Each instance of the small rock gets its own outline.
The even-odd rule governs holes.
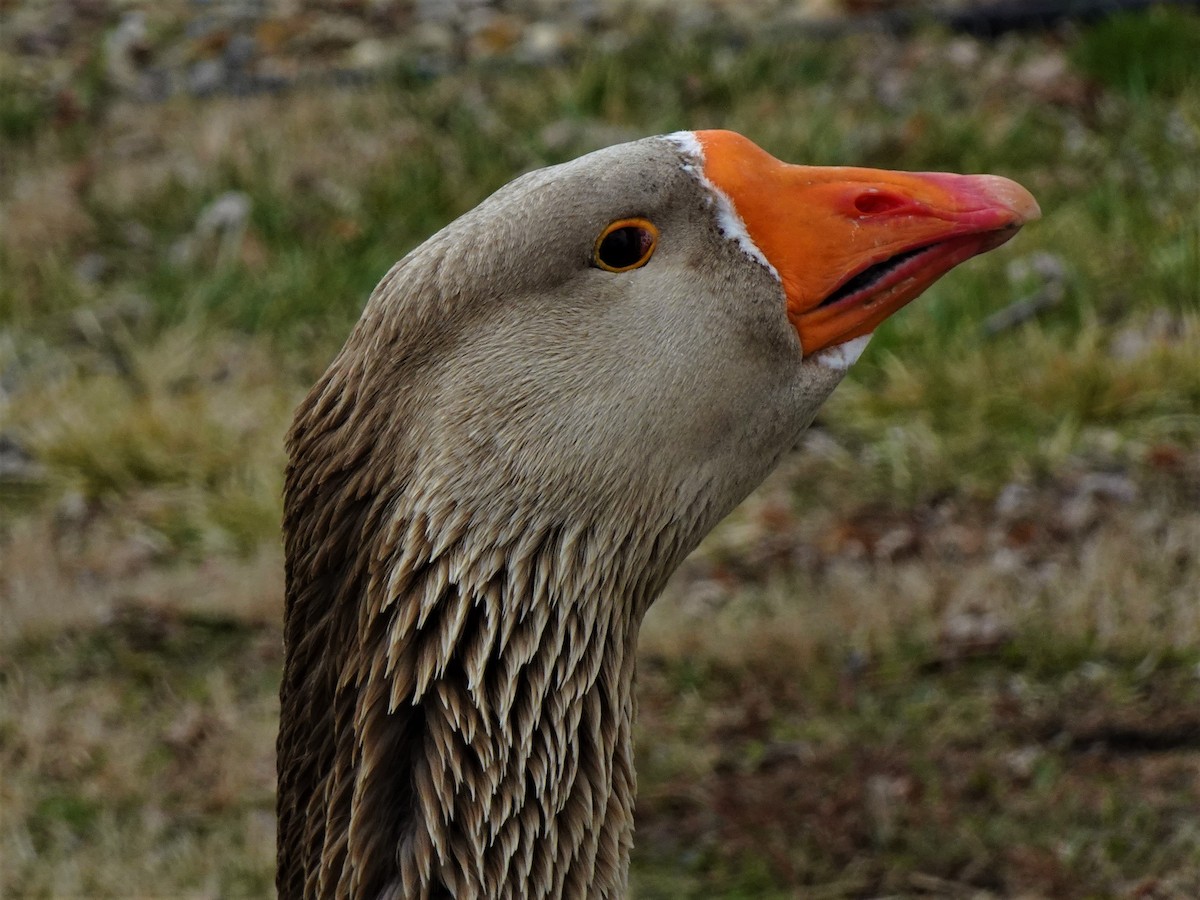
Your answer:
[[[333,54],[348,50],[370,36],[367,26],[356,18],[340,15],[325,15],[317,19],[306,29],[288,42],[288,49],[293,52],[304,54]]]
[[[1141,329],[1131,326],[1119,330],[1112,338],[1109,343],[1109,355],[1115,360],[1125,362],[1134,360],[1143,355],[1150,349],[1152,343]]]
[[[225,64],[219,59],[203,59],[192,64],[188,71],[187,82],[189,92],[198,97],[210,96],[218,92],[224,85],[226,78]]]
[[[74,268],[74,274],[79,281],[88,285],[97,285],[109,271],[110,267],[109,260],[101,253],[93,252],[86,254],[76,261]]]
[[[1146,354],[1154,349],[1178,340],[1182,332],[1182,325],[1170,312],[1161,309],[1155,311],[1148,320],[1122,328],[1113,338],[1109,345],[1109,353],[1113,358],[1124,361],[1135,359]]]
[[[376,38],[369,38],[356,44],[350,51],[348,61],[351,66],[369,70],[384,67],[400,54],[385,42]]]
[[[185,236],[172,243],[167,252],[167,258],[174,267],[181,267],[189,265],[195,261],[198,255],[196,243],[190,236]]]
[[[224,48],[223,57],[225,65],[231,70],[238,71],[244,69],[257,57],[259,50],[257,40],[251,35],[243,32],[239,32],[232,35]]]
[[[252,201],[244,192],[231,191],[220,195],[201,211],[194,230],[196,236],[203,239],[216,235],[240,231],[245,228],[252,206]]]
[[[1090,529],[1099,520],[1100,508],[1093,494],[1082,493],[1073,496],[1064,501],[1060,509],[1058,518],[1061,528],[1069,534],[1080,534]]]
[[[1125,504],[1133,503],[1138,497],[1138,487],[1131,479],[1124,475],[1117,473],[1092,472],[1087,474],[1081,479],[1078,490],[1079,495],[1090,496]]]
[[[1032,489],[1027,485],[1015,482],[1010,482],[1001,491],[995,502],[994,511],[997,517],[1004,523],[1011,523],[1028,516],[1033,512],[1035,498]]]
[[[548,22],[539,22],[527,26],[520,48],[519,55],[522,60],[537,65],[545,65],[563,61],[567,53],[576,42],[576,36],[566,29]]]
[[[1004,757],[1005,764],[1011,773],[1018,778],[1023,780],[1032,777],[1038,763],[1044,755],[1042,749],[1035,745],[1030,745],[1008,752]]]
[[[920,536],[915,528],[906,524],[902,524],[890,529],[879,537],[872,548],[874,559],[894,561],[902,557],[911,556],[917,553],[920,548]]]
[[[1032,58],[1019,67],[1014,74],[1015,83],[1047,102],[1069,106],[1081,106],[1090,102],[1090,91],[1086,82],[1071,71],[1065,52],[1053,49]]]
[[[161,102],[167,99],[175,90],[174,80],[172,74],[167,68],[160,66],[149,66],[142,72],[134,93],[140,99],[147,102]]]
[[[908,73],[897,69],[883,73],[875,84],[875,96],[880,105],[896,113],[902,109],[908,96],[910,77]]]
[[[1044,282],[1053,281],[1064,281],[1067,275],[1067,266],[1061,256],[1043,251],[1039,251],[1018,257],[1007,266],[1007,274],[1010,282],[1021,282],[1032,277]]]
[[[252,207],[252,201],[248,195],[239,191],[231,191],[218,196],[201,211],[192,232],[175,242],[168,253],[170,258],[177,266],[190,264],[214,252],[219,263],[233,260],[242,244]]]
[[[1064,53],[1057,51],[1048,51],[1035,56],[1020,66],[1015,73],[1016,81],[1030,90],[1044,92],[1053,86],[1068,73],[1068,63]]]
[[[139,222],[130,220],[121,227],[121,233],[126,243],[130,248],[138,250],[148,250],[152,248],[154,243],[153,235],[149,228]]]
[[[956,68],[965,71],[974,69],[978,66],[981,56],[980,46],[978,40],[963,37],[951,40],[946,47],[945,54],[947,61]]]
[[[114,29],[105,37],[105,58],[106,72],[109,82],[118,88],[129,90],[137,88],[140,70],[149,50],[145,13],[138,11],[133,11],[125,14]]]
[[[939,633],[939,644],[943,658],[956,659],[993,653],[1009,643],[1014,637],[1013,629],[992,612],[977,610],[968,611],[947,615],[943,620]]]
[[[55,517],[59,524],[67,526],[80,526],[89,518],[91,512],[86,498],[81,491],[68,491],[60,499],[55,508]]]
[[[706,620],[729,603],[732,595],[729,585],[718,579],[712,578],[701,578],[690,585],[685,597],[684,611],[691,617]]]
[[[44,473],[43,469],[13,436],[0,432],[0,482],[32,482],[41,478]]]
[[[801,438],[801,447],[804,453],[818,459],[845,463],[852,462],[852,454],[832,435],[826,429],[819,426],[813,426],[808,429]]]

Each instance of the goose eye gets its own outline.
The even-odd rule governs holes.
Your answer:
[[[658,229],[646,219],[636,218],[615,221],[606,227],[597,240],[594,252],[594,262],[599,268],[612,272],[623,272],[645,265],[653,254],[658,238]]]

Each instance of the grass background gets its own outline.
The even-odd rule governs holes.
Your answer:
[[[634,881],[638,897],[913,896],[1193,897],[1200,894],[1200,60],[1200,17],[1182,10],[1155,10],[1078,29],[982,42],[935,31],[817,40],[725,30],[676,36],[653,18],[631,20],[623,46],[578,50],[562,65],[470,64],[438,77],[401,66],[357,89],[321,87],[269,96],[131,104],[106,90],[98,67],[81,67],[71,116],[12,67],[0,68],[0,885],[6,896],[260,896],[272,892],[274,740],[282,585],[278,536],[283,434],[294,406],[340,345],[374,283],[406,250],[516,174],[619,140],[682,128],[733,127],[788,161],[1004,173],[1033,190],[1046,216],[1003,249],[964,266],[881,330],[800,449],[688,562],[645,624],[640,670],[639,799]],[[247,213],[214,226],[213,206],[230,199]]]

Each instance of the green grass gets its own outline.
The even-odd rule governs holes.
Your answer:
[[[79,116],[62,118],[36,88],[0,71],[0,432],[31,458],[27,470],[0,478],[0,844],[5,896],[270,893],[273,839],[273,749],[281,587],[278,532],[284,433],[293,407],[343,340],[373,285],[401,254],[518,173],[624,139],[683,128],[732,127],[792,162],[1003,173],[1030,187],[1046,214],[1007,246],[959,269],[885,326],[823,413],[806,447],[700,549],[650,616],[643,633],[636,882],[641,897],[1104,896],[1200,894],[1197,803],[1200,534],[1200,72],[1194,64],[1198,16],[1177,10],[1116,18],[1073,35],[969,45],[932,32],[901,42],[872,35],[817,42],[708,33],[677,41],[634,21],[625,47],[582,52],[561,68],[482,63],[436,79],[404,67],[360,91],[321,89],[272,97],[125,105],[106,87],[98,61],[78,67]],[[247,196],[251,212],[240,234],[187,240],[206,206],[231,191]],[[1040,292],[1058,299],[1025,324],[988,335],[986,317]],[[999,631],[974,645],[954,628],[976,619]],[[1087,486],[1116,478],[1115,495]]]
[[[1121,14],[1095,26],[1073,49],[1071,56],[1074,63],[1090,76],[1114,88],[1140,96],[1175,95],[1194,87],[1197,79],[1197,57],[1200,52],[1200,19],[1193,12],[1164,5],[1142,14]]]
[[[143,179],[134,178],[144,160],[122,161],[117,142],[130,111],[98,126],[86,153],[111,160],[71,193],[58,188],[43,209],[47,238],[0,252],[0,319],[23,332],[54,330],[73,309],[144,299],[157,332],[182,323],[233,329],[313,359],[312,372],[344,336],[371,287],[393,259],[519,171],[563,159],[617,137],[699,126],[733,126],[784,158],[820,163],[848,162],[902,168],[1004,172],[1031,186],[1047,212],[1046,220],[1005,250],[968,265],[879,333],[869,361],[852,376],[873,398],[834,406],[833,426],[852,421],[870,436],[919,407],[935,420],[913,423],[915,442],[931,429],[952,451],[945,465],[990,492],[1011,478],[1050,468],[1079,447],[1087,430],[1117,423],[1131,433],[1147,425],[1174,441],[1195,440],[1196,311],[1200,306],[1200,228],[1195,217],[1197,130],[1196,79],[1180,76],[1131,98],[1120,92],[1046,100],[1047,88],[1022,88],[1020,73],[1058,50],[1035,42],[1000,49],[970,71],[945,64],[945,44],[925,38],[916,60],[877,37],[816,44],[759,42],[737,47],[713,34],[682,43],[639,36],[617,54],[584,54],[569,71],[472,69],[434,81],[397,73],[394,83],[370,91],[251,101],[244,117],[223,101],[200,107],[182,100],[140,116],[198,139],[221,126],[231,134],[200,154],[170,136]],[[1038,251],[1060,260],[1062,301],[1033,327],[983,341],[981,318],[1043,287],[1036,277],[1011,275],[1012,266]],[[231,255],[209,240],[181,262],[177,248],[205,205],[228,191],[244,192],[252,205],[246,232]],[[1183,336],[1154,349],[1155,360],[1112,360],[1107,341],[1122,327],[1141,329],[1158,310],[1175,316]],[[1106,55],[1112,35],[1163,27],[1157,14],[1095,27],[1069,50],[1080,69],[1059,74],[1064,91],[1092,72],[1085,60]],[[46,126],[9,146],[19,159],[73,163],[84,151]],[[874,394],[892,355],[928,390],[943,392],[951,365],[962,389],[953,396]],[[1062,350],[1059,378],[1084,374],[1085,388],[1063,391],[1020,378],[1021,360]],[[872,473],[871,492],[893,485],[904,498],[944,488],[884,470]],[[100,253],[109,264],[99,283],[81,285],[71,269],[85,253]],[[1168,369],[1180,376],[1158,385],[1158,401],[1140,404],[1111,392],[1138,391]],[[872,87],[897,77],[906,86],[883,105]],[[1196,17],[1165,13],[1182,45]],[[1010,439],[994,453],[981,451],[998,431]],[[1000,392],[970,391],[980,380],[1000,381]],[[280,123],[270,131],[257,128],[261,115]],[[1066,430],[1046,446],[1054,424]]]

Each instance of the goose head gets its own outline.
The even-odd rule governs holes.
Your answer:
[[[640,618],[673,569],[715,523],[759,483],[798,438],[878,325],[956,264],[1003,243],[1039,211],[1027,191],[1005,178],[789,165],[732,132],[699,130],[620,145],[520,177],[412,251],[383,278],[345,347],[301,406],[291,433],[285,507],[288,606],[279,758],[280,896],[362,893],[402,896],[615,896],[623,892],[632,832],[632,665]]]

